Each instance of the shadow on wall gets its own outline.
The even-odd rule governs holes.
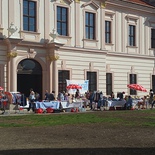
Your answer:
[[[75,149],[63,148],[59,148],[57,149],[32,149],[10,150],[0,151],[0,155],[18,155],[16,154],[23,155],[147,155],[154,155],[155,153],[155,148],[83,148]],[[92,145],[93,147],[93,142]]]

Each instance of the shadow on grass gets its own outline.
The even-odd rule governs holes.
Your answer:
[[[0,151],[0,155],[34,155],[154,155],[155,153],[155,148],[81,148],[77,149],[67,148],[60,148],[56,149],[28,149],[10,150]]]

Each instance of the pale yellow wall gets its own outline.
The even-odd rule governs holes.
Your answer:
[[[42,64],[44,74],[43,81],[45,83],[51,83],[43,85],[43,93],[45,89],[53,90],[53,82],[59,82],[55,80],[53,74],[55,74],[53,63],[47,61],[46,58],[48,51],[57,52],[61,58],[56,62],[57,66],[55,70],[62,69],[62,62],[65,62],[65,67],[71,71],[71,79],[82,80],[86,78],[86,71],[97,71],[98,75],[98,81],[97,85],[99,90],[102,90],[105,95],[106,87],[106,83],[105,79],[106,71],[106,66],[109,65],[110,69],[109,71],[113,73],[113,87],[115,92],[123,90],[128,92],[126,86],[128,83],[128,75],[129,74],[133,65],[136,73],[138,73],[138,82],[143,85],[148,89],[151,87],[150,76],[153,72],[154,67],[154,49],[150,49],[150,32],[151,28],[155,28],[155,12],[153,8],[136,5],[116,0],[107,1],[106,7],[101,7],[100,1],[89,1],[89,0],[77,2],[68,0],[55,1],[45,0],[35,0],[37,3],[37,32],[24,32],[22,26],[23,21],[22,18],[22,0],[0,0],[0,30],[6,37],[9,37],[8,28],[12,21],[18,29],[14,36],[19,39],[23,39],[27,44],[22,43],[13,49],[17,51],[18,55],[14,60],[15,68],[22,59],[29,58],[29,49],[34,49],[36,57],[32,57]],[[52,39],[48,34],[55,28],[56,30],[56,7],[60,5],[69,8],[69,36],[59,36],[58,39],[64,45],[55,51],[53,45],[49,49],[44,45],[46,39],[46,43]],[[1,68],[1,72],[4,71],[4,77],[1,81],[3,85],[7,88],[16,90],[16,85],[10,85],[10,78],[13,73],[10,68],[12,63],[8,62],[6,55],[8,51],[5,44],[3,47],[1,42],[0,47],[0,64],[2,64]],[[96,40],[89,40],[85,38],[85,13],[87,10],[96,14]],[[137,28],[136,35],[136,47],[128,47],[128,24],[135,24]],[[105,44],[104,34],[105,32],[104,24],[105,20],[110,20],[112,23],[112,44]]]

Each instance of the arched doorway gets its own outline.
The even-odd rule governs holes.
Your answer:
[[[17,75],[17,91],[18,91],[25,94],[26,96],[27,97],[28,97],[30,92],[30,88],[33,88],[34,91],[39,93],[42,98],[42,68],[40,64],[36,61],[32,59],[25,59],[21,61],[18,65],[17,70],[18,70]]]

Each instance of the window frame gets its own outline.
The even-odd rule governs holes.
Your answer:
[[[130,73],[129,76],[129,83],[132,84],[137,84],[137,74],[134,73]],[[132,89],[130,89],[130,95],[137,95],[137,91]],[[135,79],[133,80],[130,78],[132,77],[130,76],[135,76],[133,77],[132,78],[133,78]]]
[[[153,73],[151,77],[151,82],[152,86],[150,87],[154,90],[152,91],[155,92],[155,75]],[[153,79],[154,79],[154,80],[153,81]]]
[[[129,24],[128,29],[128,42],[129,46],[133,46],[132,47],[136,46],[136,26],[131,24]],[[132,27],[132,31],[131,33],[131,29]],[[132,33],[133,33],[133,34],[132,35]]]
[[[138,16],[131,14],[127,14],[125,17],[127,24],[126,22],[127,26],[126,29],[127,27],[127,34],[126,38],[127,42],[127,47],[131,47],[129,48],[133,47],[131,48],[136,48],[136,47],[138,44],[137,40],[138,41],[137,35],[138,36],[139,35],[139,31],[137,31],[137,26],[139,23],[139,18],[140,20],[139,16]],[[134,46],[130,45],[129,40],[129,25],[135,26],[135,35],[134,42]]]
[[[66,39],[70,40],[71,38],[70,34],[71,36],[71,6],[64,3],[65,4],[56,3],[52,5],[54,5],[53,9],[54,7],[54,20],[53,18],[54,22],[54,28],[56,31],[57,33],[57,6],[64,7],[68,9],[68,26],[67,30],[68,32],[68,36],[59,35],[58,37],[62,39]],[[53,24],[50,24],[50,30],[48,31],[53,31],[53,26],[52,28]]]
[[[113,90],[113,74],[109,72],[107,72],[106,75],[106,95],[111,95],[111,94]],[[108,84],[107,80],[108,82],[107,77],[109,74],[111,77],[110,84]],[[110,90],[109,88],[110,85]]]
[[[65,70],[59,69],[58,72],[58,92],[66,91],[66,88],[67,84],[66,79],[70,80],[70,70]],[[59,79],[60,79],[60,75],[59,77],[60,73],[59,75],[60,70],[62,72],[63,76],[61,76],[65,78],[61,78],[63,79],[62,84]],[[68,73],[68,77],[66,77],[64,75],[67,71]],[[62,86],[62,91],[61,88],[60,83]]]
[[[155,28],[151,28],[151,48],[155,48]],[[154,35],[154,36],[153,37],[153,35]]]
[[[56,7],[57,12],[56,10],[56,23],[57,33],[62,36],[70,36],[69,35],[69,25],[68,27],[69,23],[69,8],[67,7],[62,6],[58,5]],[[62,21],[62,17],[63,13],[62,15],[62,9],[66,9],[66,22],[60,21],[62,22],[59,21],[61,24],[61,34],[58,33],[58,25],[57,27],[58,23],[58,18],[57,19],[58,15],[58,6],[61,10],[61,19]],[[62,33],[62,29],[63,31],[62,26],[63,23],[67,24],[66,25],[66,34],[64,35]]]
[[[94,40],[96,40],[96,13],[89,11],[86,10],[85,13],[85,39]],[[93,15],[93,23],[92,21],[93,25],[89,24],[92,22],[90,20],[91,16],[89,15]],[[93,29],[93,37],[91,37],[91,33],[90,30]],[[87,17],[87,13],[89,17],[88,16],[89,21],[88,19],[88,25],[86,24],[87,22],[86,23]],[[87,29],[86,31],[87,27],[89,32],[88,34],[88,38],[87,35]]]
[[[37,1],[23,0],[23,31],[37,32]],[[24,12],[24,1],[27,1],[28,5],[27,11],[28,13],[28,15],[25,15]],[[34,9],[33,7],[34,12],[34,16],[30,15],[30,3],[34,3]],[[26,29],[24,29],[24,17],[27,17],[28,19],[28,25],[27,23],[28,28]],[[33,23],[34,30],[30,30],[31,23],[30,20],[31,18],[34,19],[34,25]]]
[[[115,42],[115,34],[112,32],[115,32],[115,27],[114,26],[116,21],[114,20],[116,15],[115,12],[109,10],[105,10],[105,14],[104,27],[104,31],[103,29],[104,35],[103,33],[104,38],[103,41],[104,39],[104,44],[107,45],[109,46],[107,47],[111,46],[111,49],[114,44],[112,43]],[[105,28],[105,21],[107,21],[111,22],[111,32],[110,39],[110,43],[106,43],[105,30],[106,26]]]
[[[22,38],[24,40],[34,41],[38,42],[40,41],[39,22],[39,16],[40,4],[40,0],[31,0],[37,3],[36,16],[36,32],[28,31],[23,30],[23,0],[19,0],[20,8],[20,20],[21,18],[20,23],[20,32],[19,30],[20,38]]]
[[[98,75],[97,71],[86,71],[86,79],[88,80],[89,80],[89,88],[88,86],[89,91],[93,92],[97,90],[97,81]],[[92,82],[92,78],[93,80],[94,78],[93,79],[91,76],[91,80],[89,79],[88,78],[88,73],[92,74],[93,73],[97,74],[96,75],[96,77],[94,77],[96,78],[95,83]],[[93,87],[94,87],[94,88],[93,89]]]
[[[112,38],[111,34],[112,36],[112,22],[108,20],[105,20],[105,39],[105,43],[108,44],[112,43],[112,39],[110,38]],[[106,23],[110,23],[109,28],[108,26],[109,30],[110,31],[106,31],[107,29],[107,24]],[[107,36],[109,33],[109,40],[107,42]]]

